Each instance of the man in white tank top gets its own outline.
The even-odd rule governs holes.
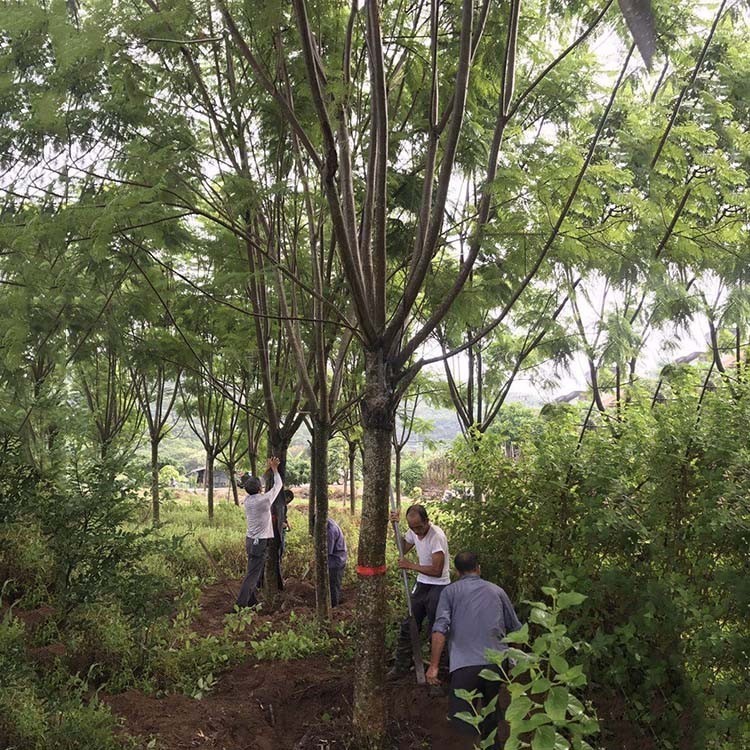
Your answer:
[[[424,506],[416,504],[409,507],[406,512],[406,518],[409,529],[402,539],[404,555],[412,549],[416,548],[418,562],[411,562],[403,557],[398,561],[399,568],[417,572],[417,582],[412,593],[412,609],[419,629],[427,620],[427,632],[431,630],[441,592],[450,582],[448,545],[445,533],[436,525],[430,522]],[[396,679],[408,673],[412,662],[409,621],[408,617],[402,622],[394,656],[394,665],[387,675],[387,679]],[[392,512],[391,521],[399,521],[399,512]]]

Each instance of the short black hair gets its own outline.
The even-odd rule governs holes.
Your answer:
[[[238,484],[249,494],[256,494],[260,493],[262,486],[261,480],[245,472],[241,477]]]
[[[288,489],[284,489],[284,495],[285,501],[287,504],[293,501],[294,497],[294,494],[292,490]]]
[[[406,517],[413,514],[417,514],[423,522],[428,520],[428,515],[426,510],[424,506],[420,504],[413,504],[407,508],[406,513]]]
[[[476,553],[469,551],[462,551],[456,555],[454,562],[455,567],[458,572],[463,574],[471,572],[477,569],[479,565],[479,558]]]

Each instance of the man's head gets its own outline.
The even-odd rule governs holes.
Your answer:
[[[251,495],[260,493],[262,486],[261,480],[245,472],[240,478],[238,483],[247,493]]]
[[[454,558],[454,564],[457,571],[461,576],[469,574],[479,574],[481,571],[478,555],[476,553],[469,551],[462,551]]]
[[[287,505],[292,502],[294,498],[294,494],[292,490],[288,489],[284,489],[284,498],[285,502]]]
[[[406,517],[407,523],[410,529],[415,535],[421,539],[429,532],[430,524],[428,517],[427,512],[424,506],[420,504],[414,504],[409,507],[406,512]]]

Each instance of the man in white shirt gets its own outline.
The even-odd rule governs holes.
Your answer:
[[[412,593],[412,610],[419,629],[426,619],[428,632],[432,629],[441,592],[450,582],[449,555],[446,535],[438,526],[430,522],[424,506],[416,504],[409,507],[406,512],[406,518],[409,529],[402,539],[404,555],[412,549],[416,547],[418,562],[414,563],[401,557],[398,564],[399,568],[417,572],[417,582]],[[388,679],[396,679],[409,672],[412,661],[409,620],[408,618],[402,622],[394,656],[394,665],[387,675]],[[397,522],[399,518],[398,512],[393,512],[390,519]]]
[[[278,470],[280,459],[271,456],[268,460],[267,468],[273,472],[274,482],[271,490],[261,493],[262,485],[261,480],[256,477],[244,475],[240,481],[247,494],[244,503],[247,529],[246,536],[246,548],[248,560],[248,568],[237,599],[237,608],[257,605],[256,591],[266,560],[269,540],[274,537],[271,509],[272,504],[282,488],[283,482]]]

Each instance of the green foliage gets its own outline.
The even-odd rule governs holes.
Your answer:
[[[115,732],[117,724],[108,709],[95,700],[88,700],[89,688],[85,682],[75,677],[66,676],[54,670],[40,679],[27,657],[24,627],[18,619],[7,613],[0,624],[0,746],[20,750],[89,750],[94,747],[106,750],[123,747]]]
[[[570,637],[592,644],[581,659],[601,698],[609,707],[623,703],[636,736],[655,736],[666,745],[683,743],[686,724],[690,724],[692,741],[715,749],[744,743],[748,730],[748,715],[742,696],[748,688],[747,674],[736,668],[737,649],[749,643],[745,551],[750,529],[750,468],[744,435],[748,417],[747,386],[728,385],[704,393],[697,375],[676,370],[663,390],[668,400],[659,405],[633,391],[617,424],[595,422],[581,434],[582,415],[574,407],[552,414],[522,440],[522,458],[507,460],[492,436],[485,436],[474,450],[458,449],[457,464],[466,468],[467,478],[480,477],[486,489],[485,504],[461,497],[434,511],[435,520],[447,531],[453,548],[479,549],[485,576],[501,582],[515,600],[527,598],[534,588],[557,575],[587,597],[568,629]],[[543,610],[537,607],[534,618],[541,623]]]
[[[44,702],[29,685],[0,688],[0,743],[3,747],[14,748],[21,750],[42,750],[45,746],[45,740],[48,718],[45,711]]]
[[[289,456],[286,463],[286,473],[285,478],[286,484],[292,486],[310,483],[310,460],[301,454],[295,457]]]
[[[424,460],[413,454],[408,454],[402,459],[401,468],[401,482],[403,491],[408,495],[412,494],[414,488],[421,484],[425,474],[426,468],[426,464]]]
[[[303,619],[291,612],[289,618],[289,627],[269,633],[265,638],[249,641],[254,654],[258,659],[271,659],[288,660],[302,658],[315,654],[329,653],[334,642],[326,629],[315,620]]]
[[[16,601],[27,607],[40,603],[48,598],[50,585],[54,577],[54,569],[55,559],[37,521],[30,519],[23,522],[3,524],[0,528],[0,579],[6,582],[3,594],[11,600]]]
[[[112,689],[132,683],[138,655],[137,636],[137,629],[133,626],[133,622],[125,617],[117,600],[101,600],[96,602],[82,605],[74,611],[66,624],[66,637],[70,659],[76,671],[89,675],[90,679],[102,683],[108,683]]]
[[[581,604],[586,597],[575,592],[543,587],[543,592],[552,598],[551,605],[541,602],[527,602],[531,606],[529,620],[538,634],[533,638],[528,624],[502,639],[511,646],[505,651],[488,650],[486,656],[500,671],[484,670],[481,674],[485,679],[504,682],[510,695],[510,702],[505,712],[505,719],[509,727],[509,735],[503,747],[507,750],[530,748],[534,750],[590,750],[591,746],[586,740],[599,731],[598,724],[576,694],[587,682],[582,665],[569,663],[571,649],[577,652],[587,649],[588,644],[572,642],[559,614],[570,607]],[[471,704],[472,712],[458,712],[457,717],[472,725],[478,732],[482,720],[495,709],[496,700],[478,710],[474,703],[479,693],[462,690],[455,693]],[[479,748],[493,748],[495,732],[481,741]]]

